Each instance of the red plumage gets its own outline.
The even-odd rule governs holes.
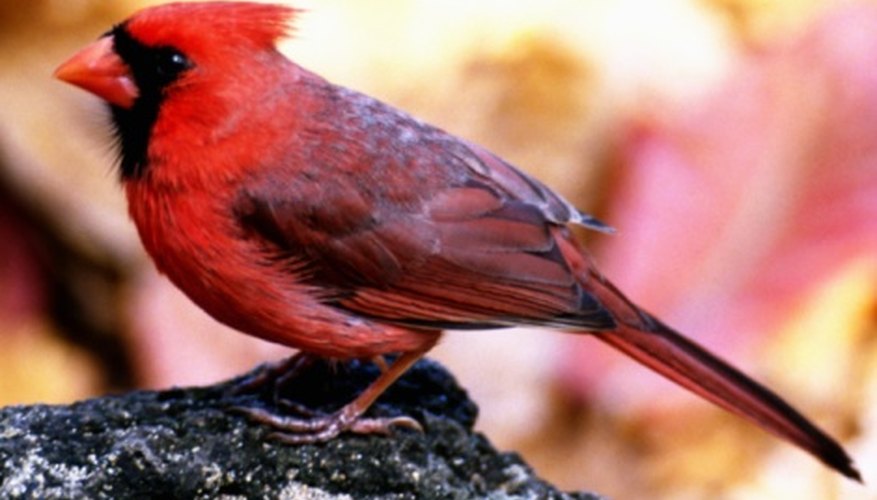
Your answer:
[[[285,7],[245,3],[173,4],[142,10],[58,69],[57,76],[93,92],[110,102],[121,145],[121,171],[131,213],[144,245],[158,267],[197,304],[220,321],[246,333],[329,358],[363,358],[402,352],[401,357],[367,392],[337,414],[310,422],[297,420],[286,430],[307,431],[290,440],[328,439],[343,430],[384,431],[387,425],[363,425],[362,413],[375,398],[438,340],[441,330],[502,327],[524,323],[595,335],[692,391],[794,443],[851,478],[859,475],[841,447],[777,396],[643,312],[602,277],[570,234],[569,224],[606,229],[538,182],[489,152],[364,95],[334,85],[289,61],[274,48],[296,11]],[[261,419],[280,425],[282,418],[254,414]]]

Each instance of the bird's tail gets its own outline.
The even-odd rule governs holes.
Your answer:
[[[610,283],[601,277],[594,276],[592,281],[597,297],[614,315],[619,326],[615,329],[595,333],[597,337],[665,377],[727,410],[753,422],[768,431],[801,447],[829,466],[848,477],[861,482],[861,477],[851,459],[840,445],[777,395],[698,345],[673,330],[629,301]]]

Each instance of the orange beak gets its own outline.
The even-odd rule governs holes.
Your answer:
[[[113,105],[127,109],[132,106],[139,93],[138,89],[132,78],[129,68],[113,50],[113,40],[111,36],[106,36],[87,46],[75,54],[55,70],[54,75],[58,79],[77,86],[94,94]]]

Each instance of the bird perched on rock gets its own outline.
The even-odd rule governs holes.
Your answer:
[[[411,418],[377,419],[362,416],[377,397],[439,340],[442,331],[533,325],[592,335],[706,399],[803,448],[845,476],[860,478],[843,448],[775,394],[640,309],[603,277],[570,233],[571,224],[604,231],[605,225],[578,210],[544,185],[483,148],[453,136],[370,97],[333,84],[288,60],[275,48],[297,11],[284,6],[239,2],[167,4],[142,10],[118,25],[59,67],[55,76],[94,93],[108,103],[121,151],[120,172],[132,216],[146,249],[159,270],[213,317],[239,331],[302,350],[304,357],[377,358],[392,352],[400,355],[359,397],[333,414],[294,417],[251,408],[250,415],[278,429],[286,442],[328,441],[340,432],[387,432],[392,425],[417,426]]]

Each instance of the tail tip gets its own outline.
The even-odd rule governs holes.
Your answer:
[[[836,455],[831,459],[827,459],[823,456],[823,462],[830,467],[844,476],[861,484],[865,484],[860,472],[851,458],[841,450],[841,455]]]
[[[838,469],[843,475],[863,485],[865,484],[860,472],[851,461],[843,468]]]

